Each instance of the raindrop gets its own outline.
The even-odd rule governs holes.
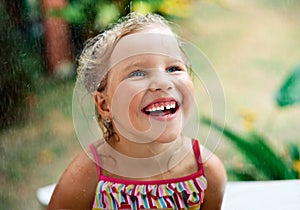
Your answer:
[[[130,14],[132,11],[132,6],[133,2],[131,0],[129,3],[130,10]]]
[[[131,0],[124,8],[124,12],[127,13],[131,12],[129,13],[131,13],[133,9],[132,8],[132,4],[133,4]]]

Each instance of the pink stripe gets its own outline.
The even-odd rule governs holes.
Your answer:
[[[137,205],[139,209],[143,204],[143,201],[141,197],[142,196],[136,196],[137,200]]]
[[[94,144],[91,144],[89,145],[94,157],[95,161],[96,161],[97,171],[98,177],[98,181],[102,180],[100,179],[101,175],[101,171],[100,164],[97,152],[95,147]]]
[[[113,182],[121,184],[130,185],[130,184],[137,185],[155,185],[172,183],[188,181],[188,180],[196,178],[202,175],[203,174],[199,171],[197,171],[197,172],[187,176],[176,178],[161,180],[152,180],[148,181],[134,180],[125,180],[117,178],[110,177],[102,175],[101,174],[100,179],[104,181]]]
[[[178,193],[174,194],[173,198],[174,198],[176,204],[179,209],[186,207],[185,206],[182,202],[183,202],[182,199],[181,195],[180,197],[181,194],[180,193],[176,194]]]
[[[204,184],[204,180],[201,180],[206,178],[204,177],[200,178],[200,177],[196,179],[196,181],[202,190],[205,190],[207,187],[205,182]]]
[[[194,153],[196,159],[198,164],[198,172],[199,170],[202,174],[203,175],[204,173],[202,160],[201,156],[201,152],[199,142],[197,140],[193,139],[192,141]]]
[[[104,199],[104,201],[106,208],[112,207],[109,205],[108,199],[108,195],[106,195],[102,197],[106,197]]]
[[[195,186],[198,191],[198,193],[202,191],[201,186],[198,186],[201,184],[197,181],[199,180],[193,180]]]
[[[162,185],[160,185],[158,186],[159,196],[165,196],[164,188],[163,187],[165,186]]]
[[[172,208],[173,203],[172,202],[170,199],[169,195],[168,197],[165,197],[165,201],[167,205],[167,208]]]
[[[147,196],[146,198],[148,201],[149,206],[150,210],[151,208],[155,208],[155,206],[153,204],[153,197],[151,196]]]
[[[105,196],[102,194],[101,199],[102,199],[102,203],[100,204],[100,206],[103,206],[104,209],[107,207],[105,203],[105,197],[106,197],[106,195]],[[99,203],[100,203],[100,200]],[[101,204],[103,204],[101,205]]]
[[[200,202],[203,203],[204,199],[204,192],[201,192],[200,195]]]
[[[189,188],[188,184],[185,182],[183,182],[183,184],[185,191],[189,194],[191,194],[192,193]]]

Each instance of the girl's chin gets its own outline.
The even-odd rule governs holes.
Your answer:
[[[170,134],[171,133],[167,134],[163,134],[155,140],[155,142],[160,143],[169,143],[175,141],[178,137],[178,133]]]

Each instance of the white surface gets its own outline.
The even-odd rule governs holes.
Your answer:
[[[52,194],[56,185],[57,184],[53,184],[51,185],[45,186],[38,189],[36,192],[37,197],[39,201],[42,205],[47,206],[50,200]]]
[[[222,210],[300,210],[300,180],[283,180],[281,181],[266,181],[244,182],[228,182],[225,193],[223,203]],[[55,184],[42,187],[37,190],[37,197],[41,204],[47,206],[50,200],[53,191],[55,187]]]
[[[223,205],[222,210],[300,210],[300,180],[285,180],[281,181],[266,181],[244,182],[229,182],[227,185],[224,197]]]

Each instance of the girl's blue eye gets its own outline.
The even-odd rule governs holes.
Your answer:
[[[139,70],[135,71],[129,74],[128,78],[129,76],[129,78],[134,77],[141,77],[146,75],[145,72],[141,71],[142,70]]]
[[[179,71],[183,71],[183,69],[177,66],[172,66],[167,68],[167,72],[171,72],[170,73]]]

